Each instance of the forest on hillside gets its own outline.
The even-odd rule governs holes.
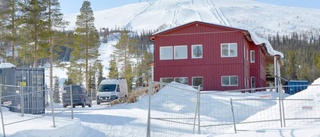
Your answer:
[[[307,80],[311,82],[320,77],[320,35],[309,32],[298,32],[287,35],[283,35],[281,36],[278,34],[274,36],[269,36],[268,39],[274,49],[279,51],[284,54],[283,65],[281,68],[281,75],[283,79],[290,80]],[[273,72],[273,69],[269,67],[269,72]]]

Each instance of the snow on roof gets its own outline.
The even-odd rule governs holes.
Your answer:
[[[250,34],[252,41],[257,45],[259,45],[264,44],[266,47],[268,53],[273,56],[279,55],[282,59],[284,57],[283,53],[282,53],[278,51],[274,50],[272,46],[267,39],[262,38],[256,35],[256,33],[251,30],[247,30]]]
[[[9,68],[16,67],[16,66],[10,63],[0,63],[0,68]]]

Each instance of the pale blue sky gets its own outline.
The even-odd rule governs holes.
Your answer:
[[[102,10],[106,9],[134,3],[149,1],[155,1],[153,0],[88,0],[91,2],[91,6],[93,10],[93,11]],[[278,5],[291,6],[300,7],[313,8],[320,9],[320,0],[256,0],[261,2],[268,3]],[[79,12],[79,11],[84,0],[59,0],[61,7],[61,9],[62,13],[66,14],[75,13]]]

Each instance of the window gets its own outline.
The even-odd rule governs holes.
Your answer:
[[[161,81],[160,86],[161,88],[165,87],[167,84],[164,83],[170,83],[175,79],[168,77],[166,78],[160,78],[160,83]]]
[[[174,80],[175,82],[183,84],[188,84],[188,78],[186,77],[176,77]]]
[[[187,46],[174,46],[174,59],[187,59],[188,58],[187,53]]]
[[[203,56],[203,49],[202,45],[192,45],[192,58],[202,58]]]
[[[221,44],[221,57],[237,57],[237,44],[235,43],[229,43],[225,44]]]
[[[171,78],[160,78],[160,82],[166,83],[170,83],[175,79]]]
[[[160,47],[160,60],[169,60],[173,59],[173,47],[171,46],[167,46],[165,47]]]
[[[250,61],[251,63],[255,63],[255,55],[254,50],[250,50]]]
[[[222,76],[221,78],[222,82],[222,86],[238,86],[238,76]]]
[[[203,77],[192,77],[192,86],[196,87],[200,85],[201,85],[201,91],[203,88]]]

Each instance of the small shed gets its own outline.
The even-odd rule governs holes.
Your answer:
[[[289,80],[285,82],[284,87],[285,93],[292,95],[303,90],[307,88],[309,84],[309,82],[305,80]]]

